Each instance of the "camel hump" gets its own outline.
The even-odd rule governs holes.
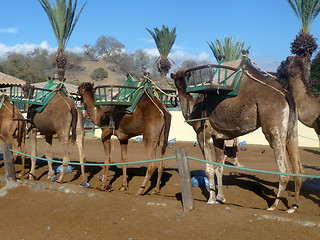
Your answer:
[[[241,62],[242,64],[242,59],[237,59],[235,60],[224,62],[223,61],[220,65],[221,67],[225,66],[234,68],[239,69]]]

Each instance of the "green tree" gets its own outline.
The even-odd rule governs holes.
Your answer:
[[[134,58],[134,60],[137,70],[142,73],[146,71],[147,71],[148,66],[150,62],[150,58],[148,54],[146,54],[143,50],[139,49],[140,50],[136,50],[133,56]]]
[[[102,36],[98,38],[94,47],[98,56],[108,58],[114,54],[120,54],[122,49],[125,48],[125,45],[123,44],[114,37],[108,36],[110,37]]]
[[[93,80],[99,81],[103,80],[103,79],[108,77],[108,73],[104,68],[100,67],[96,69],[94,69],[94,70],[90,76]]]
[[[96,58],[96,49],[92,46],[90,44],[86,44],[83,46],[84,52],[82,53],[84,60],[85,60],[89,61],[97,59]]]
[[[229,61],[238,59],[242,57],[242,51],[244,47],[245,42],[239,42],[238,38],[234,46],[232,37],[229,37],[225,36],[224,43],[220,42],[219,40],[215,40],[213,43],[211,40],[210,44],[207,40],[207,42],[211,50],[217,61],[218,62],[220,62],[223,58],[225,61]],[[251,47],[250,45],[246,50],[248,51]]]
[[[58,44],[58,48],[56,58],[59,79],[64,81],[65,69],[67,58],[65,52],[66,45],[73,31],[83,9],[86,3],[86,1],[75,18],[75,14],[77,5],[77,0],[76,0],[72,6],[72,0],[69,0],[67,5],[66,0],[57,0],[53,2],[53,6],[51,6],[48,0],[38,0],[41,5],[45,11],[48,17],[50,22]]]
[[[200,65],[198,61],[194,60],[187,60],[183,62],[182,62],[180,66],[178,67],[177,71],[181,70],[185,70],[191,68],[196,67]]]
[[[25,55],[24,54],[14,53],[9,54],[6,60],[0,63],[0,71],[7,74],[18,78],[26,81],[34,83],[44,81],[46,78],[44,73],[47,69],[48,65],[47,63],[46,52],[42,52],[37,50],[29,53]]]
[[[161,87],[165,87],[167,84],[166,76],[171,68],[172,64],[169,60],[168,56],[172,48],[176,38],[176,29],[175,27],[170,31],[168,27],[166,27],[163,25],[161,30],[157,29],[159,28],[154,28],[154,32],[148,29],[147,30],[152,36],[155,42],[160,55],[161,56],[157,59],[157,63],[158,71],[160,72],[161,80],[161,84],[160,82]],[[171,59],[170,60],[174,63]]]
[[[291,44],[291,53],[297,55],[301,57],[306,57],[310,61],[312,54],[316,51],[317,47],[316,39],[310,33],[310,27],[312,23],[318,15],[320,11],[320,0],[287,0],[287,1],[293,10],[300,22],[302,28],[300,30],[295,39]]]

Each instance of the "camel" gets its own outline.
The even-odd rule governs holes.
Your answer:
[[[210,145],[210,138],[214,139],[215,159],[217,163],[222,163],[224,153],[223,149],[224,141],[230,139],[252,132],[260,127],[271,147],[274,151],[274,156],[280,172],[286,174],[289,170],[289,162],[286,155],[287,151],[294,174],[301,174],[303,170],[300,160],[300,156],[298,147],[297,116],[295,104],[291,96],[283,90],[280,84],[264,76],[260,71],[253,67],[251,63],[248,63],[242,68],[244,72],[237,96],[232,97],[222,98],[214,97],[210,94],[199,94],[195,100],[187,90],[187,85],[186,81],[190,76],[190,71],[179,71],[170,75],[173,80],[177,89],[183,115],[186,120],[193,128],[197,135],[198,142],[204,157],[208,161],[213,161],[213,157]],[[223,172],[223,165],[215,165],[206,163],[206,175],[209,181],[210,189],[208,204],[214,204],[225,203],[226,199],[223,192],[222,176]],[[267,210],[275,210],[279,208],[280,198],[285,190],[290,178],[289,176],[280,175],[279,187],[276,200]],[[287,211],[289,214],[295,212],[298,208],[298,203],[302,180],[301,177],[295,177],[295,196],[293,205]],[[215,173],[217,177],[217,190],[215,187]]]
[[[0,104],[2,105],[0,108],[0,137],[3,142],[7,143],[11,143],[13,150],[19,152],[26,154],[25,146],[26,128],[26,123],[22,114],[19,109],[14,106],[6,95],[2,95]],[[22,166],[22,170],[19,174],[20,177],[25,174],[25,155],[21,155]],[[13,152],[14,157],[14,161],[16,161],[18,154]],[[16,132],[17,139],[17,145],[13,138]]]
[[[152,97],[145,91],[133,113],[126,111],[126,109],[120,106],[108,106],[101,108],[98,104],[96,107],[94,100],[94,84],[89,82],[81,84],[78,88],[78,93],[81,97],[85,108],[92,122],[97,126],[102,128],[101,138],[105,152],[105,164],[110,163],[110,139],[113,134],[118,138],[121,148],[121,160],[123,163],[127,162],[127,150],[129,138],[139,135],[143,135],[143,140],[147,153],[147,159],[156,159],[157,147],[159,144],[161,159],[165,153],[168,142],[168,138],[171,122],[171,115],[159,99]],[[144,194],[147,183],[157,167],[157,163],[153,162],[148,164],[148,166],[145,177],[142,184],[137,193],[139,195]],[[107,184],[107,179],[109,168],[108,164],[104,168],[104,177],[101,184],[98,189],[102,191],[109,190],[113,187]],[[158,168],[158,174],[157,183],[152,193],[159,193],[161,177],[164,170],[164,163],[160,160]],[[128,189],[127,174],[127,168],[124,164],[122,167],[123,173],[122,184],[119,191],[125,191]]]
[[[314,129],[318,136],[320,141],[320,98],[314,97],[310,91],[309,86],[308,80],[304,77],[311,75],[304,72],[309,71],[305,67],[307,59],[296,56],[289,56],[286,60],[282,62],[277,71],[278,77],[287,79],[289,86],[289,90],[296,104],[298,112],[298,119],[305,125],[309,127]]]
[[[63,90],[57,88],[56,93],[41,112],[37,111],[34,107],[34,105],[29,106],[27,119],[30,119],[30,126],[28,130],[31,144],[31,156],[37,156],[37,137],[36,139],[37,132],[44,136],[47,144],[46,157],[48,159],[52,159],[52,154],[51,150],[52,146],[53,135],[56,134],[62,147],[63,157],[63,162],[70,162],[68,146],[71,131],[71,141],[76,143],[79,154],[79,163],[85,163],[84,145],[83,147],[84,141],[83,114],[72,99],[66,96],[62,91]],[[52,166],[52,162],[48,161],[49,170],[48,174],[48,178],[59,183],[63,183],[65,172],[67,168],[68,164],[63,164],[63,169],[59,178],[56,177]],[[29,175],[29,180],[34,180],[35,172],[36,158],[31,158],[31,169]],[[84,165],[81,165],[81,184],[86,183],[85,170]],[[30,90],[30,86],[25,86],[24,89],[25,96]]]

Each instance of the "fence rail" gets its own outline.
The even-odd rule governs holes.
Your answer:
[[[3,146],[4,158],[6,174],[7,183],[16,181],[14,165],[13,157],[13,153],[15,153],[29,157],[38,159],[62,164],[75,165],[98,166],[103,166],[110,165],[108,166],[121,165],[127,165],[147,163],[159,161],[170,160],[176,158],[179,173],[182,199],[183,210],[186,212],[192,210],[194,207],[194,202],[192,194],[191,183],[191,177],[189,169],[188,160],[192,160],[208,164],[211,164],[225,167],[232,168],[244,171],[249,171],[263,173],[267,174],[282,175],[297,177],[308,178],[320,178],[320,176],[314,175],[296,174],[288,173],[284,173],[269,171],[255,169],[240,167],[213,162],[187,156],[185,149],[181,148],[176,150],[176,156],[164,158],[142,161],[131,162],[121,163],[111,163],[107,164],[103,163],[89,163],[67,162],[33,156],[16,151],[12,150],[11,147],[12,147],[10,143],[4,143]]]

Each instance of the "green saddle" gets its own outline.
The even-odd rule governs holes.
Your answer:
[[[66,88],[63,83],[56,83],[52,81],[54,80],[50,80],[44,87],[43,89],[37,88],[30,88],[28,93],[25,93],[22,86],[12,86],[10,89],[10,100],[14,102],[19,102],[30,105],[29,107],[36,110],[38,112],[42,112],[48,104],[58,93],[60,90],[65,96],[69,96],[69,94]]]

